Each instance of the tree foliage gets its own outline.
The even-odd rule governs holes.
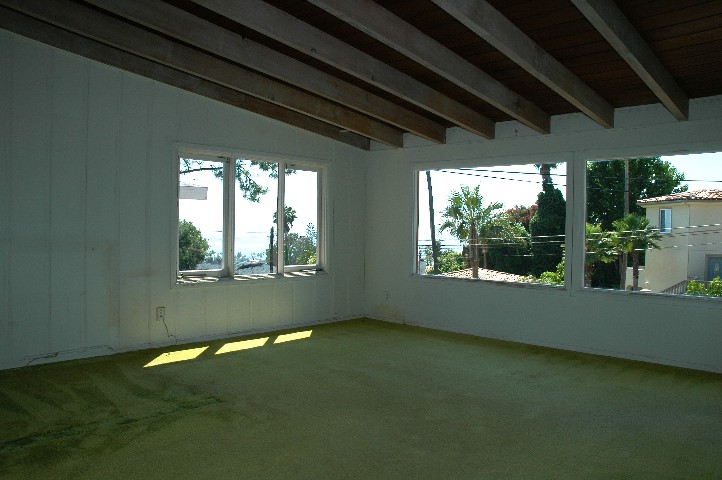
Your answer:
[[[473,278],[478,278],[479,258],[480,251],[483,259],[483,268],[488,268],[488,254],[491,246],[501,244],[523,243],[525,239],[525,231],[521,225],[511,223],[508,217],[502,210],[503,204],[499,202],[494,202],[484,205],[484,198],[480,193],[478,184],[473,190],[463,184],[458,191],[452,191],[449,197],[447,206],[443,213],[445,220],[441,227],[441,231],[447,230],[457,238],[466,243],[469,248]]]
[[[546,271],[541,273],[538,279],[533,279],[534,282],[539,283],[551,285],[564,285],[564,277],[565,263],[563,259],[561,262],[559,262],[553,271]]]
[[[531,245],[531,250],[533,258],[532,274],[537,275],[546,271],[554,271],[557,264],[561,261],[563,253],[562,246],[564,242],[566,210],[566,202],[560,190],[548,182],[542,185],[542,191],[538,195],[537,200],[538,210],[530,221]]]
[[[529,226],[531,219],[538,210],[538,206],[535,204],[531,205],[532,206],[517,205],[513,207],[506,210],[506,213],[511,223],[519,223],[529,232]]]
[[[201,231],[189,221],[182,219],[179,223],[179,269],[183,271],[188,270],[192,270],[196,268],[198,264],[202,262],[206,256],[209,246],[208,241],[202,235]]]
[[[656,242],[662,238],[656,229],[650,226],[648,218],[634,214],[629,214],[620,219],[613,222],[615,230],[612,240],[614,246],[621,253],[626,253],[632,256],[633,278],[633,290],[638,290],[640,255],[646,249],[660,249],[660,245]]]
[[[284,233],[284,265],[313,265],[317,263],[317,233],[314,224],[307,224],[305,235],[300,235],[296,233]],[[268,258],[274,258],[277,250],[277,244],[274,242],[273,248],[266,251]],[[292,208],[286,207],[286,214],[293,213],[293,218],[290,222],[291,225],[295,219],[295,212]],[[289,219],[287,216],[287,226]],[[274,214],[274,222],[275,220],[275,212]]]
[[[234,174],[243,198],[252,202],[259,202],[261,197],[267,193],[268,189],[257,183],[254,177],[251,167],[255,167],[262,172],[267,172],[270,178],[278,178],[278,164],[274,162],[267,162],[252,160],[236,159],[234,165]],[[186,174],[198,171],[212,171],[215,177],[219,179],[223,179],[223,168],[220,164],[216,165],[206,161],[183,158],[180,174]],[[285,174],[290,175],[296,172],[291,169],[286,169]]]
[[[711,281],[710,281],[708,286],[705,286],[705,283],[692,280],[687,286],[685,294],[689,295],[721,297],[722,295],[722,279],[718,276]]]
[[[498,233],[498,236],[491,245],[488,256],[489,264],[488,268],[509,273],[521,275],[528,275],[531,269],[530,242],[530,236],[528,231],[520,223],[511,221],[507,215],[508,222],[502,225]]]
[[[600,224],[603,230],[612,230],[614,221],[624,217],[624,181],[625,173],[624,160],[588,162],[587,167],[587,213],[589,223]],[[658,157],[644,157],[629,160],[629,201],[630,213],[644,216],[645,210],[637,204],[637,200],[686,191],[688,186],[680,184],[684,179],[684,174],[676,170],[669,162],[663,161]],[[619,261],[615,264],[610,262],[606,264],[596,264],[592,276],[592,284],[599,287],[614,288],[619,285],[620,275]],[[644,252],[639,260],[643,262]]]
[[[284,247],[285,253],[284,252],[286,265],[312,265],[316,263],[316,239],[317,237],[315,228],[313,224],[308,224],[306,230],[306,234],[302,236],[295,233],[286,234]]]
[[[297,212],[291,207],[285,204],[284,209],[284,233],[288,234],[291,229],[293,224],[297,218]],[[275,224],[277,221],[277,212],[273,212],[273,223]]]
[[[464,262],[461,253],[450,250],[444,250],[439,253],[439,273],[448,273],[460,270],[464,268]]]
[[[588,162],[587,167],[587,209],[588,221],[593,224],[599,224],[605,230],[612,230],[614,220],[621,219],[624,215],[624,160]],[[643,157],[629,160],[629,199],[630,213],[644,216],[644,209],[636,204],[641,199],[687,191],[687,186],[680,183],[684,180],[684,174],[678,171],[668,162],[662,160],[658,157]]]
[[[472,273],[473,278],[478,278],[479,260],[478,254],[479,236],[479,227],[485,214],[482,195],[480,193],[478,184],[472,191],[467,185],[462,185],[459,191],[452,191],[448,199],[448,204],[443,213],[444,221],[440,227],[441,231],[447,230],[462,242],[466,242],[470,249]]]
[[[584,272],[585,286],[592,287],[592,278],[595,265],[613,262],[617,256],[612,234],[602,229],[601,225],[586,223],[585,242],[586,247]]]

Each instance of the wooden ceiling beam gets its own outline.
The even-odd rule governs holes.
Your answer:
[[[521,67],[565,99],[585,114],[605,128],[613,127],[614,108],[596,92],[541,47],[485,0],[431,0],[436,4]]]
[[[80,56],[175,87],[291,125],[316,134],[321,135],[358,148],[369,150],[370,146],[369,139],[297,112],[191,75],[94,41],[0,6],[0,28]]]
[[[193,0],[198,4],[232,20],[246,26],[297,50],[322,61],[444,118],[469,131],[487,138],[494,138],[494,122],[468,107],[457,102],[411,77],[322,31],[260,0],[239,0],[232,2],[221,0]]]
[[[362,114],[245,69],[116,19],[66,0],[56,0],[49,2],[42,0],[0,0],[0,4],[22,13],[84,36],[161,64],[288,108],[394,147],[403,147],[403,131]]]
[[[445,139],[445,127],[423,116],[342,80],[274,50],[249,40],[203,19],[158,0],[85,0],[89,3],[212,53],[356,110],[436,143],[443,143]]]
[[[689,98],[659,59],[645,40],[614,2],[607,0],[572,0],[572,2],[654,93],[664,106],[679,120],[688,120]]]
[[[541,133],[549,133],[550,116],[528,100],[515,93],[483,71],[371,0],[308,0],[313,4],[323,9],[394,49],[478,97],[533,129]]]

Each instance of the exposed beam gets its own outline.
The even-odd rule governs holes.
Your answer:
[[[169,85],[294,126],[365,150],[370,148],[369,139],[299,113],[179,71],[83,37],[0,6],[0,28],[4,29],[51,46]]]
[[[452,51],[394,15],[371,0],[308,0],[313,4],[323,9],[391,47],[480,98],[538,132],[548,133],[550,120],[549,115]]]
[[[203,19],[158,0],[87,0],[87,2],[111,12],[230,60],[344,105],[432,141],[442,144],[445,140],[445,127],[429,119],[358,87],[269,48],[251,41]]]
[[[494,124],[491,120],[409,76],[324,32],[260,0],[239,0],[232,2],[224,0],[193,0],[198,4],[302,52],[387,91],[448,120],[465,129],[486,138],[494,138]]]
[[[160,36],[68,1],[56,0],[49,2],[42,0],[0,0],[0,4],[60,27],[172,68],[194,75],[224,86],[289,108],[388,145],[398,147],[404,146],[402,132],[396,128],[324,99],[309,94],[204,53],[176,43]]]
[[[639,33],[614,2],[607,0],[571,0],[582,13],[622,57],[660,100],[665,107],[679,120],[688,120],[689,102],[688,97]]]
[[[604,127],[609,128],[613,127],[614,111],[613,106],[548,53],[485,0],[431,0],[436,4],[465,25],[487,42],[568,101],[582,112]]]

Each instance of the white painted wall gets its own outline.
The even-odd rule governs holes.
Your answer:
[[[705,151],[722,151],[722,97],[693,100],[690,121],[678,122],[657,105],[617,110],[614,129],[606,131],[581,115],[554,117],[551,135],[538,135],[513,122],[497,125],[497,138],[492,141],[481,140],[459,130],[451,130],[448,145],[437,146],[411,138],[406,149],[393,151],[381,148],[369,154],[366,200],[369,226],[366,231],[366,311],[375,318],[500,339],[722,372],[722,303],[718,300],[702,300],[629,292],[583,289],[583,252],[573,245],[583,245],[585,160]],[[568,174],[574,181],[574,188],[568,187],[568,251],[572,257],[567,266],[571,281],[567,289],[527,285],[499,284],[413,275],[414,253],[415,171],[430,168],[553,162],[567,161]]]
[[[382,319],[523,342],[722,372],[722,306],[719,302],[583,290],[581,275],[575,275],[567,291],[414,276],[414,169],[432,166],[539,161],[568,161],[568,171],[582,188],[584,159],[722,150],[722,97],[693,102],[691,121],[678,123],[657,106],[617,111],[615,130],[603,130],[580,114],[553,118],[553,134],[542,137],[514,122],[497,126],[497,139],[489,142],[452,128],[447,145],[435,146],[411,136],[404,150],[377,149],[369,154],[224,105],[56,50],[0,30],[0,368],[107,353],[171,342],[162,324],[154,321],[154,306],[166,305],[169,329],[181,342],[368,314]],[[209,286],[176,287],[172,282],[173,213],[173,146],[176,141],[326,161],[329,167],[331,209],[329,274],[313,278],[231,283]],[[570,244],[580,241],[584,222],[583,193],[568,191]],[[580,273],[584,254],[574,251],[567,271]]]
[[[0,30],[0,368],[108,353],[174,342],[161,322],[155,322],[155,306],[167,306],[167,328],[182,342],[363,315],[365,167],[352,147],[131,74],[123,72]],[[230,282],[208,286],[176,286],[173,277],[174,214],[175,210],[174,146],[177,142],[240,149],[250,153],[283,155],[287,158],[317,160],[328,165],[330,212],[329,273],[312,278]]]

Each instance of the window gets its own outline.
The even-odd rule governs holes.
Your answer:
[[[722,179],[722,171],[719,166],[720,153],[623,159],[587,162],[587,215],[584,275],[585,287],[629,290],[669,294],[710,295],[710,286],[708,258],[722,255],[722,229],[719,222],[722,217],[722,191],[719,186]],[[672,227],[672,209],[674,213],[676,227]]]
[[[228,277],[236,275],[253,275],[321,269],[322,259],[321,170],[317,167],[279,161],[272,161],[180,151],[178,158],[178,247],[177,270],[180,277]],[[284,215],[278,218],[277,211],[283,211]]]
[[[671,217],[672,213],[671,209],[667,208],[661,208],[659,214],[660,212],[659,219],[659,232],[663,234],[671,233],[672,229]]]
[[[418,171],[417,274],[509,282],[538,283],[564,285],[564,247],[566,235],[565,163],[541,163],[536,165],[530,164],[432,170]]]

